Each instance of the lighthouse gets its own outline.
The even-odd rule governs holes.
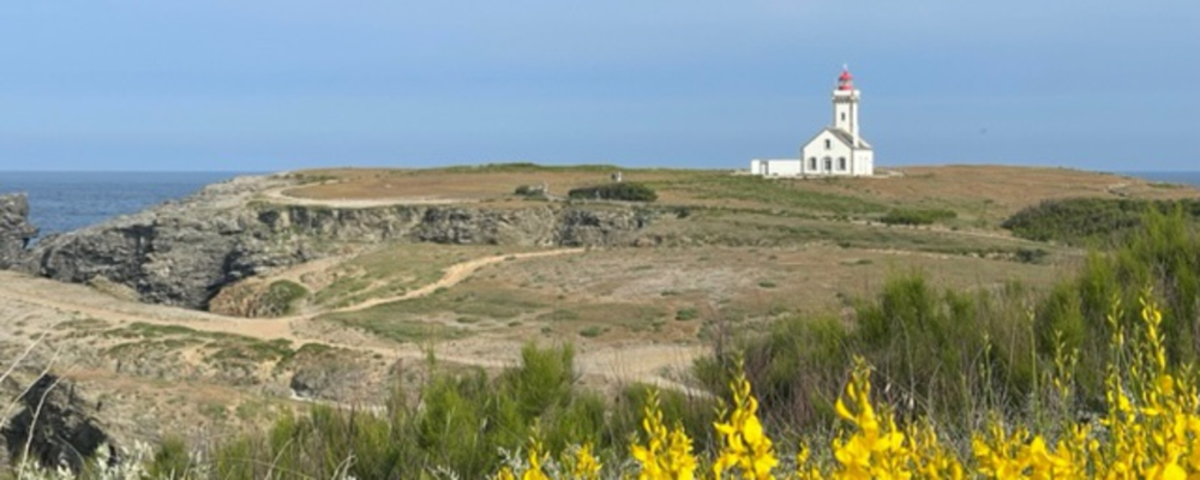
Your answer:
[[[860,146],[858,128],[858,107],[860,92],[854,88],[853,77],[845,66],[839,78],[837,86],[833,93],[834,120],[832,124],[834,128],[850,133],[854,146]]]
[[[874,174],[874,159],[872,146],[861,136],[859,111],[861,92],[855,85],[855,78],[844,65],[832,93],[832,122],[801,146],[799,159],[751,160],[751,173],[764,176],[869,176]]]

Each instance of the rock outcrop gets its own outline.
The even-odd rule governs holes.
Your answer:
[[[52,469],[64,466],[77,473],[83,468],[85,461],[93,456],[102,445],[109,443],[109,438],[93,415],[93,406],[76,395],[72,383],[47,373],[37,379],[20,398],[19,402],[23,409],[10,419],[0,431],[0,435],[4,438],[10,459],[16,460],[22,458],[27,451],[29,459],[37,461],[43,468]],[[117,461],[116,451],[111,445],[107,453],[110,462]]]
[[[135,290],[143,301],[199,308],[223,285],[271,267],[296,263],[310,257],[303,242],[285,242],[264,233],[254,213],[245,207],[249,199],[263,188],[279,181],[263,177],[244,177],[209,186],[197,194],[181,201],[169,202],[137,214],[118,217],[104,223],[39,241],[23,268],[30,272],[63,281],[82,283],[93,281],[97,277],[128,286]]]
[[[29,208],[28,201],[25,194],[0,195],[0,269],[6,269],[21,262],[26,252],[26,248],[32,238],[36,237],[38,230],[28,222]]]
[[[630,245],[637,240],[638,231],[652,219],[653,213],[631,207],[611,205],[578,205],[540,202],[492,208],[484,204],[450,205],[403,205],[357,208],[273,204],[256,198],[261,191],[288,185],[281,177],[243,177],[207,187],[192,197],[39,242],[23,267],[30,272],[59,280],[83,283],[99,278],[131,287],[144,301],[203,309],[224,285],[276,268],[328,256],[346,242],[371,244],[388,241],[555,246]]]

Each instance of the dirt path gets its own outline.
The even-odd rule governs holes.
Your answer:
[[[477,202],[477,200],[463,199],[420,197],[389,197],[366,199],[316,199],[292,196],[287,194],[288,190],[300,188],[294,185],[272,188],[260,192],[261,196],[272,202],[291,205],[328,207],[333,208],[368,208],[398,205],[437,205],[471,203]]]
[[[536,252],[532,252],[485,257],[456,264],[447,268],[443,276],[435,282],[397,296],[371,299],[352,306],[331,310],[330,313],[352,312],[364,310],[378,305],[427,296],[442,288],[448,288],[460,283],[481,268],[508,260],[518,260],[532,258],[582,253],[586,250],[582,248],[573,248]]]
[[[440,288],[449,288],[461,282],[483,267],[505,261],[580,253],[584,249],[576,248],[491,256],[467,261],[450,266],[442,277],[433,283],[401,295],[372,299],[359,304],[312,314],[263,319],[248,319],[154,305],[134,304],[112,309],[113,303],[122,303],[114,299],[106,305],[95,305],[97,301],[81,302],[78,298],[96,295],[90,288],[72,284],[64,284],[50,280],[23,276],[9,272],[1,272],[0,297],[69,312],[78,312],[98,319],[120,323],[138,322],[165,325],[177,325],[208,332],[226,333],[266,340],[283,338],[300,344],[321,339],[300,337],[293,332],[292,323],[309,320],[320,314],[360,311],[377,305],[427,296]],[[78,290],[70,293],[53,290]]]
[[[368,352],[392,359],[421,360],[427,355],[418,345],[377,341],[347,342],[332,342],[310,328],[296,328],[314,319],[315,314],[269,319],[246,319],[178,308],[121,301],[97,292],[83,285],[63,283],[0,270],[0,301],[16,302],[85,316],[119,325],[135,323],[181,326],[200,331],[238,335],[263,340],[285,339],[297,346],[307,343],[320,343],[335,347]],[[699,346],[639,345],[635,346],[598,346],[579,352],[576,363],[582,375],[614,381],[650,383],[700,395],[704,394],[674,380],[671,369],[684,368],[705,351]],[[450,266],[439,280],[401,295],[377,299],[322,313],[359,311],[381,304],[418,298],[458,284],[486,266],[508,261],[581,253],[584,249],[575,248],[492,256],[466,261]],[[501,345],[480,339],[446,343],[435,349],[437,358],[445,362],[489,368],[501,368],[516,365],[519,343]]]

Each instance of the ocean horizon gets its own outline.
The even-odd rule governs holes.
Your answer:
[[[1143,171],[1141,172],[1118,172],[1118,174],[1135,177],[1157,182],[1175,183],[1195,186],[1200,188],[1200,171]]]
[[[30,207],[30,223],[39,228],[39,236],[67,232],[98,223],[120,215],[136,213],[166,201],[186,197],[207,185],[243,175],[255,174],[250,172],[136,172],[114,171],[0,171],[0,193],[24,192],[28,196]]]

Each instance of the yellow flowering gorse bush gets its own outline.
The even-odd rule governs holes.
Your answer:
[[[876,408],[871,399],[870,368],[861,358],[856,360],[850,380],[834,406],[842,426],[817,462],[809,445],[802,444],[786,472],[757,414],[758,404],[744,375],[739,374],[731,384],[732,403],[715,427],[720,448],[711,459],[695,455],[690,439],[680,426],[666,426],[655,394],[651,396],[643,413],[643,441],[633,445],[629,454],[635,462],[635,470],[604,472],[587,445],[573,450],[561,479],[634,478],[641,480],[710,478],[771,479],[935,479],[985,478],[1071,479],[1075,478],[1200,480],[1200,403],[1190,375],[1173,372],[1168,366],[1161,328],[1162,314],[1146,293],[1141,301],[1140,324],[1130,333],[1120,322],[1122,305],[1116,300],[1107,318],[1112,334],[1112,356],[1105,381],[1108,410],[1095,422],[1064,420],[1052,439],[1025,426],[1007,425],[998,415],[970,437],[970,452],[965,459],[927,423],[918,421],[901,428],[888,410]],[[546,456],[535,440],[528,449],[528,468],[519,475],[506,468],[495,478],[528,480],[550,478],[542,469]],[[1069,398],[1071,393],[1068,363],[1074,363],[1073,354],[1059,351],[1054,386],[1060,397]]]

